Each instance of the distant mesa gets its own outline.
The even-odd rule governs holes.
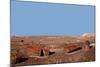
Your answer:
[[[92,43],[93,42],[95,42],[95,33],[85,33],[83,34],[79,37],[77,38],[80,40],[88,40]]]
[[[96,35],[93,33],[85,33],[81,36],[84,37],[94,37]]]

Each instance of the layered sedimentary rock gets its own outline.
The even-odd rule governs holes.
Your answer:
[[[93,34],[86,33],[81,36],[19,36],[21,37],[17,36],[12,36],[11,39],[11,63],[15,65],[35,64],[40,64],[57,63],[71,62],[82,61],[86,61],[86,59],[88,59],[87,61],[95,60],[95,38],[94,34]],[[94,55],[91,57],[89,56]],[[24,60],[20,60],[23,59],[24,58]],[[45,61],[42,61],[43,60]],[[20,64],[19,62],[20,61]],[[21,62],[22,61],[24,62]]]

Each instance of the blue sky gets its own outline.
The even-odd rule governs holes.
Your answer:
[[[41,35],[65,35],[63,36],[68,35],[80,35],[86,32],[94,32],[95,28],[94,30],[95,18],[95,7],[93,6],[79,5],[65,4],[67,5],[63,4],[53,4],[47,3],[25,2],[12,1],[11,4],[11,35],[27,36],[38,35],[36,36]]]

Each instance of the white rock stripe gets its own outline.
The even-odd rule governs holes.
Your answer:
[[[45,2],[54,3],[58,3],[71,4],[76,4],[89,5],[95,5],[95,0],[16,0],[19,1],[26,1],[39,2]]]

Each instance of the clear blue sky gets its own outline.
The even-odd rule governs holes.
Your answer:
[[[82,33],[89,32],[94,32],[95,28],[94,30],[95,18],[95,7],[93,6],[88,6],[76,5],[66,4],[68,5],[62,4],[57,4],[41,3],[25,2],[20,2],[12,1],[11,4],[11,35],[27,36],[32,35],[81,35]]]

